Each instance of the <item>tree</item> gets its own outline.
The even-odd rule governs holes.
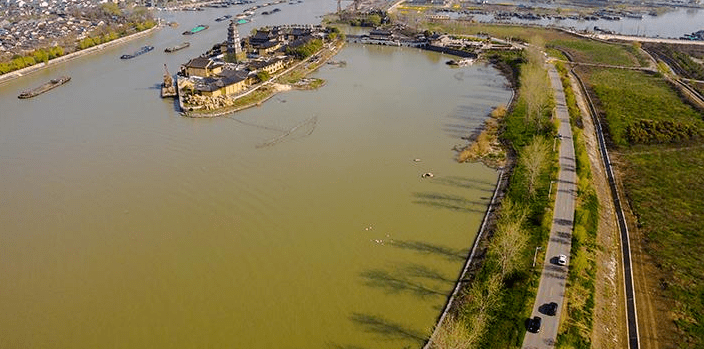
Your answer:
[[[264,82],[270,79],[270,75],[268,72],[261,70],[263,71],[259,71],[256,75],[259,80],[259,81]]]
[[[539,136],[534,136],[530,144],[524,147],[521,152],[519,160],[521,164],[525,168],[528,193],[532,197],[535,193],[535,184],[540,174],[547,164],[548,151],[548,147],[543,137]]]
[[[550,105],[551,89],[547,75],[542,65],[543,61],[542,53],[539,49],[532,46],[527,51],[528,62],[523,66],[520,80],[522,97],[526,104],[526,121],[533,123],[539,128],[542,122],[543,114],[548,106]]]
[[[520,261],[521,254],[527,244],[529,238],[522,227],[523,220],[511,220],[509,221],[500,222],[491,243],[490,252],[495,255],[499,263],[501,277],[504,278],[516,270]]]
[[[382,19],[380,15],[376,14],[372,14],[367,17],[366,22],[367,25],[373,27],[377,27],[381,25],[381,21]]]

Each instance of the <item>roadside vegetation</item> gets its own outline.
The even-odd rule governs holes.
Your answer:
[[[559,62],[556,66],[560,74],[572,125],[573,138],[577,176],[577,196],[571,245],[568,281],[565,297],[565,305],[566,311],[561,312],[564,319],[557,338],[557,348],[591,348],[591,336],[594,320],[596,269],[596,253],[599,248],[597,241],[597,232],[599,220],[599,204],[595,189],[592,183],[592,173],[583,133],[581,114],[576,102],[576,98],[567,74],[569,70]]]

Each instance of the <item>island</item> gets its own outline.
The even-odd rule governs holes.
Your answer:
[[[233,20],[228,27],[227,40],[216,44],[204,54],[191,59],[180,67],[176,80],[176,97],[183,116],[192,117],[215,117],[258,105],[278,92],[293,89],[313,89],[322,86],[323,80],[305,78],[308,74],[327,62],[344,44],[344,37],[338,28],[319,25],[286,25],[257,28],[251,36],[241,39],[237,27],[238,22]]]

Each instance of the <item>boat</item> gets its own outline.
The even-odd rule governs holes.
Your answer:
[[[240,19],[236,22],[237,24],[238,25],[244,24],[250,22],[246,19]]]
[[[31,98],[48,91],[64,84],[71,80],[71,77],[67,76],[62,76],[62,77],[50,80],[50,81],[36,88],[30,90],[24,91],[18,95],[18,98],[23,99]]]
[[[190,35],[195,34],[204,30],[208,29],[210,27],[207,25],[199,25],[188,31],[186,31],[181,34],[186,35]]]
[[[220,22],[228,19],[232,17],[231,15],[226,15],[219,17],[215,19],[216,22]]]
[[[463,58],[465,59],[455,60],[453,59],[446,62],[447,65],[463,67],[466,66],[471,65],[474,63],[474,59],[468,58]]]
[[[170,53],[173,52],[186,48],[190,46],[190,43],[188,42],[184,42],[178,45],[165,48],[164,52]]]
[[[155,48],[152,46],[146,45],[148,46],[144,46],[137,51],[131,54],[125,54],[120,57],[122,59],[130,59],[151,51]]]

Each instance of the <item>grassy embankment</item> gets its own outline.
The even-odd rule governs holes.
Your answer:
[[[520,71],[518,98],[514,106],[499,123],[502,141],[516,157],[515,165],[510,177],[508,189],[498,212],[495,228],[491,230],[491,235],[481,267],[473,276],[473,281],[467,284],[457,301],[457,308],[439,330],[432,345],[437,348],[520,347],[525,331],[524,321],[530,314],[540,274],[532,265],[533,255],[536,246],[546,246],[552,217],[551,201],[548,195],[550,183],[556,174],[557,154],[550,151],[552,137],[556,132],[555,124],[550,121],[553,103],[547,75],[542,66],[542,56],[536,52],[530,52],[518,58],[514,53],[498,54],[493,59],[507,71]]]
[[[607,123],[610,136],[621,164],[622,180],[629,202],[637,220],[637,227],[645,237],[646,250],[656,261],[659,274],[651,276],[660,286],[652,291],[663,295],[667,303],[663,307],[671,310],[668,314],[661,314],[666,321],[662,322],[659,335],[667,339],[674,347],[691,348],[704,346],[704,285],[700,281],[704,279],[704,221],[704,195],[699,195],[698,191],[704,183],[704,122],[701,114],[685,103],[660,76],[630,71],[600,70],[585,69],[582,73],[593,92],[600,112]]]

